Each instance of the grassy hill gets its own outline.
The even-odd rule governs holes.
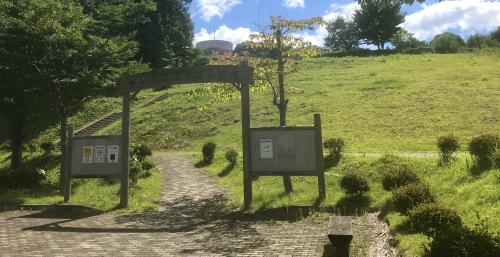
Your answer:
[[[355,57],[333,58],[318,58],[298,63],[299,74],[288,80],[290,101],[287,124],[312,124],[313,114],[321,112],[325,137],[343,137],[347,142],[348,151],[357,152],[435,151],[435,138],[441,134],[454,133],[464,145],[472,137],[482,133],[500,131],[500,76],[497,69],[500,62],[500,50],[490,50],[481,52],[446,55],[398,55],[361,58]],[[223,143],[229,147],[237,147],[240,143],[240,108],[239,95],[231,86],[211,85],[180,85],[173,90],[188,92],[132,114],[132,136],[134,141],[147,142],[159,149],[197,148],[207,140]],[[275,126],[278,122],[277,109],[271,103],[271,93],[269,88],[253,88],[251,99],[252,126]],[[103,132],[118,131],[119,123]]]

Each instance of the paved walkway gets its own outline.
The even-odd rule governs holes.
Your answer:
[[[165,175],[164,196],[160,202],[160,209],[155,212],[120,215],[112,213],[92,216],[50,212],[22,211],[0,212],[0,256],[194,256],[322,256],[324,247],[328,241],[326,237],[327,218],[304,219],[297,221],[284,220],[278,215],[272,220],[269,215],[254,215],[228,209],[225,204],[226,200],[222,191],[215,186],[215,182],[211,177],[201,173],[194,168],[191,161],[186,156],[163,154],[155,157]]]

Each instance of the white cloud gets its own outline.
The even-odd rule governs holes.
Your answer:
[[[198,0],[197,4],[198,8],[198,13],[201,13],[201,18],[206,21],[209,22],[212,17],[217,16],[217,17],[222,18],[225,13],[229,11],[236,5],[241,4],[241,0]]]
[[[301,7],[299,8],[304,8],[305,6],[304,0],[283,0],[283,5],[290,8],[296,8]]]
[[[215,32],[215,39],[220,40],[226,40],[232,42],[234,48],[237,44],[249,39],[250,34],[255,33],[248,28],[240,27],[232,29],[224,25],[218,28]],[[214,34],[208,32],[204,27],[199,32],[195,34],[195,43],[206,40],[210,40],[214,39]]]
[[[329,9],[325,15],[324,14],[323,18],[327,22],[335,20],[338,17],[343,17],[347,19],[351,19],[355,12],[357,10],[360,8],[359,4],[356,2],[354,2],[349,4],[341,5],[334,3],[330,5]]]
[[[500,1],[470,0],[460,0],[458,1],[445,1],[430,5],[422,5],[423,9],[415,13],[408,15],[405,22],[402,27],[415,34],[416,37],[422,40],[431,40],[435,35],[452,30],[457,32],[463,36],[478,33],[486,33],[491,31],[500,26]]]

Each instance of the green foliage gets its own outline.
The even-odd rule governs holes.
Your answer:
[[[409,219],[410,223],[415,230],[428,236],[433,237],[439,234],[445,233],[447,230],[459,228],[462,224],[461,218],[456,211],[442,206],[442,205],[435,203],[430,203],[426,204],[421,204],[417,206],[410,210],[409,215]]]
[[[382,183],[384,190],[392,190],[411,184],[420,182],[419,178],[408,166],[404,165],[390,165],[387,170],[383,171]]]
[[[498,42],[493,39],[491,35],[484,35],[476,34],[471,36],[467,39],[466,46],[470,48],[479,48],[490,47],[494,47],[498,45]]]
[[[436,53],[446,54],[447,53],[456,53],[460,51],[465,45],[465,43],[461,37],[457,35],[450,32],[444,32],[446,33],[439,34],[434,37],[430,43],[430,44],[434,49]]]
[[[56,149],[56,144],[54,142],[50,141],[45,141],[40,144],[40,148],[44,151],[45,154],[49,154]]]
[[[354,22],[350,20],[346,20],[342,17],[337,17],[336,19],[328,24],[326,28],[328,32],[328,35],[325,39],[324,46],[328,49],[332,51],[348,51],[354,48],[357,48],[359,44],[358,32],[356,26]]]
[[[439,148],[442,162],[446,164],[450,161],[454,153],[460,149],[460,146],[457,137],[453,135],[443,135],[445,136],[440,136],[437,141],[437,147]]]
[[[413,33],[411,33],[404,29],[401,29],[395,33],[390,39],[389,42],[394,46],[396,51],[406,53],[412,49],[417,49],[424,48],[426,47],[426,43],[415,38]],[[411,51],[415,52],[418,50],[413,50]]]
[[[347,172],[342,178],[340,181],[340,185],[341,187],[345,193],[351,195],[356,194],[360,195],[365,193],[369,191],[370,189],[368,182],[359,172],[354,172],[350,171],[352,172]]]
[[[500,169],[500,145],[495,151],[492,157],[492,160],[496,168]]]
[[[329,167],[335,166],[339,163],[342,157],[342,154],[344,150],[345,143],[343,139],[341,138],[331,138],[326,140],[325,140],[323,144],[324,148],[328,149],[329,152],[325,159],[325,164],[326,168],[331,168]]]
[[[226,151],[225,155],[226,161],[227,159],[230,164],[230,165],[235,166],[237,162],[238,154],[238,152],[236,150],[232,149]]]
[[[486,134],[475,137],[470,141],[468,149],[471,155],[476,156],[477,165],[481,168],[488,169],[493,166],[493,155],[498,147],[500,146],[500,139],[498,136],[491,134]]]
[[[384,49],[385,44],[399,31],[399,25],[404,22],[404,14],[401,13],[401,7],[402,3],[399,1],[373,0],[365,0],[360,3],[360,10],[356,10],[354,17],[354,21],[359,31],[359,37],[367,43],[376,45],[380,49]]]
[[[132,160],[136,160],[139,162],[143,162],[147,157],[152,155],[152,151],[150,147],[144,144],[132,144],[130,148],[130,156]]]
[[[26,188],[26,189],[35,188],[41,186],[46,177],[46,173],[43,169],[36,167],[32,165],[23,165],[20,169],[0,171],[0,188],[11,188],[9,189]]]
[[[204,161],[207,163],[211,163],[214,157],[216,146],[216,144],[212,142],[208,142],[203,145],[202,150],[203,161]]]
[[[492,257],[500,256],[500,234],[490,232],[487,225],[484,220],[481,220],[478,215],[479,222],[473,228],[461,227],[461,226],[448,229],[441,233],[437,233],[430,244],[425,256],[426,257],[437,257],[448,256],[467,257],[471,256]]]
[[[500,26],[498,26],[496,30],[493,32],[492,32],[490,36],[495,40],[496,40],[497,43],[500,43]]]
[[[393,195],[393,202],[396,210],[404,214],[406,214],[413,208],[420,204],[429,203],[434,203],[434,197],[431,193],[429,189],[425,184],[417,182],[418,183],[413,183],[397,188],[392,191]]]

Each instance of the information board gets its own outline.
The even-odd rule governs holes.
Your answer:
[[[122,165],[120,161],[120,150],[122,146],[122,136],[111,136],[106,136],[73,137],[71,146],[71,177],[94,177],[117,176],[121,173]]]
[[[312,125],[311,127],[287,127],[265,128],[253,128],[250,130],[251,146],[251,169],[253,174],[262,175],[318,175],[317,160],[315,129]]]

